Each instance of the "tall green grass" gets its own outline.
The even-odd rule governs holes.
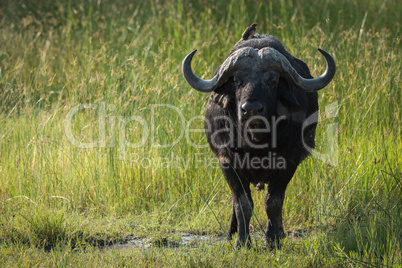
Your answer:
[[[106,228],[110,236],[125,237],[118,230],[134,235],[177,230],[224,233],[230,214],[230,192],[209,148],[197,148],[190,144],[206,145],[204,133],[187,131],[203,127],[202,117],[208,97],[190,89],[181,75],[181,61],[186,54],[196,47],[199,52],[193,63],[197,74],[205,78],[210,77],[246,27],[253,22],[258,23],[258,32],[275,35],[293,55],[306,61],[315,77],[323,72],[326,64],[315,48],[320,47],[332,54],[337,62],[338,68],[334,81],[319,93],[322,120],[317,130],[317,151],[324,152],[328,124],[337,124],[338,164],[331,167],[313,156],[303,163],[287,189],[284,216],[286,230],[312,229],[318,234],[299,242],[285,241],[289,255],[300,256],[306,266],[331,266],[334,259],[342,266],[348,264],[366,266],[396,265],[401,262],[402,199],[401,188],[401,89],[400,85],[401,63],[400,25],[402,10],[396,1],[277,1],[266,3],[251,1],[210,2],[182,1],[141,3],[125,1],[66,1],[3,1],[0,6],[0,236],[8,248],[0,251],[5,256],[16,247],[27,245],[43,247],[69,244],[83,230],[94,233],[105,228],[104,217],[123,227]],[[266,223],[262,192],[254,192],[255,213],[252,224],[253,231],[259,234]],[[104,133],[105,142],[87,150],[74,145],[66,134],[69,115],[83,104],[91,104],[92,108],[79,110],[71,119],[71,132],[77,142],[89,143],[99,141]],[[336,102],[339,108],[337,117],[325,119],[325,107]],[[133,148],[123,143],[125,138],[131,145],[140,142],[146,133],[150,134],[142,147]]]

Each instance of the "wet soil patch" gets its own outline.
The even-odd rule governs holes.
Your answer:
[[[146,238],[134,237],[128,238],[122,243],[117,243],[105,248],[112,249],[121,249],[140,248],[144,249],[152,247],[159,247],[176,248],[183,247],[192,248],[196,248],[202,243],[208,242],[213,243],[228,243],[227,237],[222,235],[223,236],[203,235],[198,235],[187,233],[183,233],[179,234],[176,234],[174,239],[165,237],[159,238]]]
[[[154,238],[133,237],[129,237],[123,242],[119,242],[103,247],[106,249],[114,249],[121,250],[135,248],[139,248],[144,249],[153,247],[176,248],[180,248],[184,247],[189,248],[196,248],[205,243],[217,244],[232,243],[228,240],[226,235],[208,235],[204,234],[200,235],[188,233],[176,233],[173,239],[168,237]],[[286,235],[291,239],[298,239],[306,237],[312,234],[312,230],[295,230],[293,231],[289,231]],[[253,240],[257,238],[262,239],[264,233],[256,233],[251,235]]]

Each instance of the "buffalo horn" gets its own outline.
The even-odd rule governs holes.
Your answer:
[[[193,72],[191,68],[191,62],[193,57],[197,50],[193,51],[185,57],[182,63],[182,69],[184,76],[189,85],[198,91],[206,93],[210,92],[214,90],[218,87],[222,85],[233,73],[237,69],[251,66],[254,62],[258,55],[257,51],[252,48],[248,47],[247,48],[243,48],[236,51],[229,57],[228,57],[220,67],[216,74],[212,79],[208,80],[204,80],[196,76]]]
[[[191,69],[191,62],[193,57],[197,50],[193,51],[185,57],[182,63],[182,69],[185,79],[192,87],[198,91],[206,93],[214,90],[225,82],[233,73],[237,68],[246,68],[256,64],[262,68],[275,70],[280,73],[302,89],[307,92],[315,92],[325,87],[334,77],[336,70],[336,65],[334,59],[326,52],[320,49],[318,49],[325,58],[327,62],[326,70],[320,77],[312,79],[307,79],[300,76],[290,63],[286,57],[275,49],[269,47],[265,47],[258,51],[250,47],[247,47],[237,50],[225,60],[213,78],[209,80],[204,80],[196,76]]]
[[[261,59],[261,65],[266,68],[275,69],[283,75],[291,80],[294,84],[298,86],[302,89],[307,92],[314,92],[319,90],[323,88],[330,83],[334,76],[336,71],[336,65],[334,59],[326,52],[320,49],[318,49],[325,58],[327,62],[327,66],[325,71],[322,75],[317,78],[311,79],[307,79],[300,76],[297,72],[292,66],[285,56],[284,56],[279,52],[274,49],[266,47],[259,51],[259,55]]]

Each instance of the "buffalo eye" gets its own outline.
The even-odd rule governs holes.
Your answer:
[[[243,82],[242,81],[238,76],[234,76],[233,79],[233,81],[234,85],[238,87],[242,85]]]
[[[270,73],[266,73],[263,77],[263,83],[268,86],[276,86],[278,84],[279,80],[279,76],[277,74],[273,72],[268,72]]]

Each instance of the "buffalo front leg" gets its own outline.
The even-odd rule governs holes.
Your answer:
[[[297,166],[288,167],[288,169],[278,177],[275,183],[269,183],[267,193],[265,197],[265,208],[268,219],[266,234],[267,241],[270,246],[279,246],[280,239],[286,237],[283,226],[282,214],[286,188],[289,182],[293,176],[296,170]]]
[[[249,249],[251,246],[251,240],[249,234],[249,227],[250,221],[253,211],[253,206],[254,208],[253,202],[251,196],[249,185],[247,187],[246,192],[236,193],[232,192],[232,197],[235,209],[236,216],[237,222],[237,238],[235,244],[235,248],[237,248],[246,245]]]
[[[277,189],[279,188],[269,188],[265,198],[265,209],[267,214],[268,220],[266,234],[267,241],[271,246],[275,245],[279,245],[280,239],[285,237],[285,235],[282,220],[282,214],[283,204],[285,193],[286,187]]]
[[[251,196],[250,186],[248,182],[240,176],[230,167],[221,164],[222,170],[226,180],[231,190],[232,200],[232,208],[233,208],[230,226],[229,225],[228,234],[230,238],[237,230],[237,237],[235,243],[235,248],[237,248],[245,245],[250,248],[251,242],[249,235],[249,225],[253,210],[254,205]]]

